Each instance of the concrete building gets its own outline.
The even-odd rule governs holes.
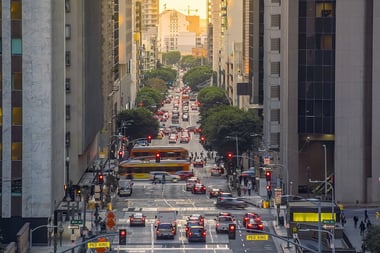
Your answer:
[[[1,211],[0,228],[6,231],[4,241],[16,241],[16,233],[25,222],[31,222],[31,228],[48,224],[54,212],[65,196],[64,185],[76,184],[83,173],[97,156],[101,142],[99,136],[102,129],[111,132],[112,126],[113,103],[111,99],[107,100],[115,85],[119,83],[118,54],[118,40],[114,38],[114,31],[118,29],[118,20],[114,18],[118,11],[118,1],[85,0],[77,1],[58,1],[10,0],[1,3],[1,100],[1,159],[0,180],[1,186],[0,207]],[[46,229],[41,229],[33,235],[34,242],[42,243],[47,241]]]
[[[380,201],[379,166],[379,141],[380,135],[377,130],[379,126],[379,99],[376,95],[379,91],[379,56],[380,20],[380,3],[374,0],[366,1],[349,0],[321,1],[308,0],[296,1],[281,1],[281,75],[280,86],[281,110],[280,114],[281,130],[280,147],[281,161],[289,170],[290,179],[293,183],[293,194],[304,193],[312,189],[313,193],[329,197],[331,192],[328,184],[326,195],[324,185],[311,185],[307,179],[322,180],[327,176],[335,189],[335,199],[343,203],[364,203]]]

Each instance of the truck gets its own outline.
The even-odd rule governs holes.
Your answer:
[[[174,229],[174,234],[176,234],[177,228],[177,217],[178,211],[174,209],[170,208],[166,209],[161,209],[157,211],[157,215],[155,216],[156,220],[156,229],[158,229],[159,225],[159,224],[163,223],[167,224],[171,224]]]

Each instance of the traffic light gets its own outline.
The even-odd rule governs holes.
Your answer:
[[[228,152],[227,155],[227,159],[229,159],[229,160],[233,159],[233,153],[232,152]]]
[[[121,150],[119,150],[118,154],[118,158],[121,159],[123,158],[123,151]]]
[[[160,163],[161,157],[160,153],[156,153],[155,157],[156,163]]]
[[[148,143],[151,143],[152,139],[152,136],[150,135],[148,135],[147,139]]]
[[[228,233],[228,238],[231,239],[236,239],[236,224],[229,224]]]
[[[204,144],[205,142],[205,137],[203,135],[200,139],[201,143]]]
[[[119,245],[126,245],[126,237],[127,233],[126,229],[119,229]]]
[[[266,186],[268,198],[270,200],[272,196],[272,194],[271,185],[268,185]]]
[[[267,171],[265,172],[266,180],[266,181],[270,182],[271,180],[271,171]]]
[[[98,177],[98,182],[99,184],[103,184],[104,182],[104,178],[103,174],[99,174]]]

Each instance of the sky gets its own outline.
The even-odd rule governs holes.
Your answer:
[[[164,4],[166,4],[166,9],[175,9],[187,15],[188,6],[190,6],[190,15],[199,15],[201,19],[205,19],[207,11],[206,8],[207,1],[205,0],[159,0],[160,4],[160,14],[164,9]],[[197,12],[191,10],[195,10],[196,9],[199,11]]]

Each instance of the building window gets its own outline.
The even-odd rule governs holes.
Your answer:
[[[272,3],[275,3],[280,4],[281,2],[281,0],[271,0]]]
[[[278,85],[274,86],[271,86],[271,98],[275,98],[279,99],[280,97],[280,86]]]
[[[271,122],[279,122],[280,120],[280,110],[278,109],[274,109],[272,110],[271,111]]]
[[[321,35],[319,38],[320,41],[319,42],[320,49],[327,50],[332,50],[333,48],[333,39],[332,35]]]
[[[12,73],[12,90],[22,90],[22,73],[20,72],[16,72]]]
[[[65,60],[67,68],[69,66],[71,66],[71,52],[70,51],[66,51],[66,55]]]
[[[22,193],[22,180],[20,179],[14,179],[16,180],[12,180],[11,185],[11,192],[12,196],[20,196]]]
[[[12,125],[14,126],[18,126],[22,125],[22,107],[13,107],[12,110]]]
[[[69,13],[71,8],[70,7],[70,0],[65,0],[65,9],[66,13]]]
[[[333,3],[329,2],[330,3],[324,2],[320,3],[316,3],[316,9],[315,7],[316,13],[316,17],[331,17],[335,16],[335,9]]]
[[[12,152],[11,157],[12,161],[21,161],[22,159],[22,142],[13,142],[12,145]]]
[[[280,28],[280,15],[278,14],[274,15],[271,15],[271,27],[276,27]]]
[[[70,78],[66,78],[65,83],[65,87],[66,93],[70,93],[71,91],[71,79]]]
[[[21,20],[22,18],[22,5],[21,1],[12,1],[11,4],[11,19],[14,20]]]
[[[66,39],[70,39],[71,37],[71,25],[70,24],[66,24],[65,27],[65,37]]]
[[[271,75],[275,75],[279,76],[280,74],[280,62],[271,62]]]
[[[69,147],[70,145],[71,137],[71,133],[70,132],[66,132],[65,141],[66,147]]]
[[[21,55],[22,53],[22,40],[19,38],[12,38],[11,43],[12,56],[13,55]]]
[[[271,51],[275,51],[280,52],[280,38],[275,38],[271,39]]]
[[[70,109],[71,111],[70,105],[66,105],[66,112],[65,110],[66,114],[66,120],[70,120],[71,118],[71,113]]]

